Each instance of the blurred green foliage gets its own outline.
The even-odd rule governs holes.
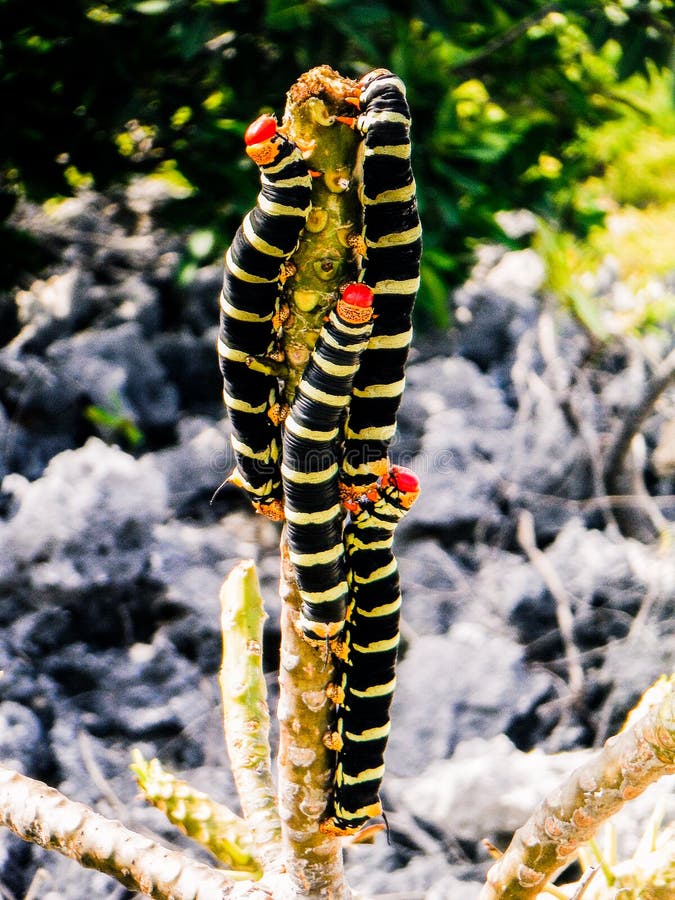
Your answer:
[[[322,62],[355,77],[374,67],[389,66],[405,80],[414,117],[415,165],[426,238],[420,310],[423,318],[443,325],[447,316],[447,287],[465,274],[474,242],[503,236],[493,216],[499,210],[525,206],[582,234],[603,217],[605,210],[574,186],[611,160],[593,140],[594,130],[620,118],[631,101],[621,92],[624,81],[636,72],[651,73],[668,64],[673,45],[675,0],[472,0],[432,0],[354,3],[350,0],[121,0],[99,3],[74,0],[56,4],[28,4],[19,0],[0,0],[0,220],[10,212],[18,191],[40,201],[93,183],[99,190],[135,174],[159,173],[174,180],[176,198],[163,209],[166,223],[196,231],[180,276],[185,281],[195,264],[220,253],[257,192],[256,175],[241,149],[244,126],[263,110],[282,111],[286,88],[305,70]],[[7,281],[26,260],[8,253],[0,275]],[[1,237],[7,250],[13,237],[5,230]]]

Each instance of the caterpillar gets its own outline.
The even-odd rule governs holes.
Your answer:
[[[358,502],[352,502],[351,518],[345,529],[345,542],[350,581],[350,599],[341,651],[338,655],[341,676],[332,693],[332,699],[338,703],[336,729],[327,739],[328,746],[337,751],[330,815],[319,825],[324,833],[342,835],[351,833],[382,812],[379,790],[384,771],[384,753],[389,732],[389,711],[395,684],[395,668],[399,638],[400,587],[396,561],[392,549],[394,530],[419,495],[419,480],[413,471],[393,465],[377,482],[376,500],[365,496]]]
[[[281,444],[278,387],[273,361],[267,358],[275,339],[275,321],[285,265],[296,248],[310,210],[311,174],[298,148],[278,132],[276,119],[264,114],[251,124],[245,134],[246,152],[260,168],[261,186],[256,207],[246,215],[226,253],[224,279],[220,302],[220,328],[217,347],[224,384],[223,396],[234,430],[231,439],[237,465],[228,480],[245,489],[258,511],[273,519],[283,519],[282,487],[279,462]]]
[[[372,330],[372,291],[363,283],[353,283],[346,286],[323,327],[297,390],[295,398],[284,424],[282,474],[285,498],[285,513],[290,558],[293,563],[302,600],[300,622],[305,637],[311,641],[329,641],[342,629],[349,589],[345,577],[337,450],[341,422],[351,394],[353,379]]]
[[[363,280],[373,288],[375,322],[368,348],[364,353],[354,383],[345,435],[342,478],[345,492],[356,496],[375,474],[386,472],[388,449],[396,428],[396,419],[404,385],[404,370],[412,335],[411,317],[419,282],[422,240],[410,154],[410,114],[402,81],[387,69],[376,69],[361,79],[360,113],[354,125],[363,135],[363,184],[361,193],[363,208],[362,248],[365,254]]]

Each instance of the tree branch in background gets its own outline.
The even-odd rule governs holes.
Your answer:
[[[574,620],[569,596],[557,572],[543,552],[537,547],[533,515],[527,510],[521,510],[518,520],[517,533],[518,542],[532,564],[542,578],[555,603],[556,615],[563,644],[568,673],[568,681],[573,701],[578,700],[581,696],[584,684],[583,668],[579,651],[575,644],[573,630]]]
[[[621,733],[607,741],[603,749],[587,763],[576,770],[563,785],[544,800],[525,824],[517,831],[503,856],[492,867],[478,900],[535,900],[544,889],[548,879],[573,859],[579,845],[591,840],[602,824],[628,801],[638,796],[652,783],[663,776],[675,773],[675,675],[654,686],[659,696],[644,715],[636,721],[632,715]]]
[[[643,483],[643,466],[630,458],[632,449],[639,455],[640,448],[635,441],[644,422],[665,390],[675,381],[675,348],[658,365],[652,377],[648,380],[642,396],[636,404],[624,412],[621,423],[606,452],[604,467],[604,479],[608,494],[613,495],[633,494],[637,498],[631,508],[617,507],[614,512],[624,535],[646,541],[655,540],[667,526],[667,522],[650,499]]]

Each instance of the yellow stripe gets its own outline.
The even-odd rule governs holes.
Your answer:
[[[367,246],[371,248],[381,248],[407,244],[412,243],[421,237],[422,232],[420,223],[413,228],[397,232],[391,232],[380,237],[377,241],[365,240]]]
[[[358,432],[354,431],[347,425],[345,432],[345,436],[349,439],[364,440],[375,440],[386,441],[391,439],[395,433],[396,424],[379,427],[367,427]]]
[[[274,216],[296,216],[305,219],[309,209],[284,205],[267,199],[261,192],[257,198],[258,205],[262,211]]]
[[[328,393],[313,386],[308,382],[303,379],[299,388],[300,392],[310,399],[317,401],[331,407],[343,407],[349,402],[349,396],[341,394],[340,395]]]
[[[301,565],[306,566],[326,564],[331,563],[343,556],[343,547],[340,542],[332,548],[314,553],[298,553],[290,552],[290,558],[294,565]]]
[[[369,322],[366,327],[358,332],[363,335],[364,339],[357,342],[346,344],[337,340],[331,335],[325,332],[321,339],[325,345],[337,349],[358,353],[365,349],[368,345],[369,339],[369,334],[372,326]]]
[[[267,176],[269,170],[261,173],[261,183],[268,185],[272,188],[278,188],[282,189],[298,187],[310,187],[307,175],[301,175],[285,179],[281,178],[271,179]],[[297,208],[309,211],[309,206]]]
[[[279,453],[279,448],[274,439],[268,447],[261,451],[255,451],[250,447],[238,439],[233,433],[231,436],[231,444],[234,451],[247,458],[265,462],[274,462],[278,459]]]
[[[352,820],[378,817],[382,812],[382,806],[379,801],[360,808],[354,811],[349,811],[337,802],[335,804],[335,813],[337,818],[345,820]],[[338,785],[342,782],[337,781]]]
[[[237,486],[244,488],[247,492],[257,496],[263,497],[272,493],[279,483],[271,479],[262,486],[258,488],[253,488],[250,483],[242,475],[238,468],[236,471],[238,475]]]
[[[223,391],[223,398],[227,407],[233,409],[243,412],[254,414],[261,414],[265,412],[268,407],[267,402],[264,402],[260,405],[255,407],[246,401],[235,398],[228,394],[224,388]]]
[[[325,374],[340,377],[349,376],[355,373],[358,368],[358,363],[351,365],[341,365],[332,363],[318,356],[313,359],[317,365]]]
[[[268,243],[259,236],[254,230],[250,211],[245,217],[242,224],[242,229],[245,236],[249,243],[260,253],[277,258],[284,258],[286,255],[284,251]]]
[[[408,329],[407,331],[392,335],[380,335],[371,337],[369,344],[369,349],[401,349],[407,347],[410,343],[412,339],[412,329]]]
[[[281,173],[286,168],[294,163],[300,158],[299,153],[294,152],[275,163],[265,164],[261,169],[261,174],[270,175]],[[311,176],[306,175],[305,178],[309,180],[311,186]]]
[[[375,570],[370,576],[366,577],[355,576],[357,582],[363,584],[367,584],[371,582],[380,580],[394,574],[397,570],[396,560],[392,558],[389,563]]]
[[[355,776],[348,775],[343,772],[343,778],[342,783],[346,785],[355,785],[369,781],[378,780],[382,778],[384,774],[384,765],[373,768],[364,770]]]
[[[411,200],[415,197],[416,189],[414,180],[410,185],[407,185],[401,188],[383,191],[374,198],[370,198],[364,195],[362,202],[366,205],[374,205],[379,203],[394,202],[406,202]]]
[[[341,510],[340,504],[337,504],[325,510],[317,511],[308,513],[296,511],[289,508],[286,509],[286,520],[295,524],[301,525],[310,524],[323,524],[330,521],[338,516]]]
[[[406,125],[410,122],[409,117],[401,113],[383,110],[384,111],[372,111],[365,113],[362,117],[367,123],[372,122],[386,122],[392,124],[402,124]]]
[[[386,652],[393,650],[399,645],[399,635],[398,633],[388,640],[377,641],[367,645],[360,645],[355,643],[352,645],[353,649],[364,654]]]
[[[368,688],[364,691],[360,691],[353,688],[351,689],[351,693],[358,697],[367,698],[386,696],[393,693],[396,683],[396,676],[389,682],[382,685],[375,685]]]
[[[365,156],[383,155],[405,159],[410,158],[411,146],[408,141],[407,143],[395,145],[378,145],[374,147],[365,147]]]
[[[353,391],[354,396],[377,399],[383,397],[397,397],[402,393],[405,386],[405,378],[388,384],[382,384],[370,385],[362,389],[354,388]]]
[[[363,541],[356,537],[350,534],[347,539],[350,548],[367,551],[372,550],[387,549],[391,547],[392,543],[392,539],[388,537],[380,541],[371,542],[369,541]],[[378,522],[377,527],[380,527]]]
[[[358,614],[365,618],[374,618],[387,616],[398,611],[401,606],[401,598],[400,595],[397,599],[388,604],[384,604],[371,610],[365,611],[358,607],[356,610]]]
[[[225,263],[229,271],[233,276],[246,283],[255,284],[272,284],[278,282],[278,275],[270,279],[254,275],[247,272],[236,264],[233,259],[232,252],[232,246],[227,251],[225,259]]]
[[[388,722],[384,725],[379,727],[371,728],[359,733],[346,732],[344,736],[355,742],[363,742],[385,738],[389,735],[391,726],[390,722]]]
[[[219,336],[217,343],[217,351],[220,357],[232,361],[237,362],[246,363],[250,355],[243,351],[236,350],[227,346]]]
[[[262,316],[255,312],[250,312],[241,310],[229,303],[224,294],[225,293],[221,293],[221,300],[220,307],[224,314],[231,318],[244,322],[261,323],[270,322],[274,314],[274,310],[266,315]]]
[[[325,483],[335,477],[338,472],[338,467],[337,463],[333,463],[326,469],[316,472],[297,472],[282,463],[281,470],[283,477],[287,478],[296,484],[312,484],[316,485]]]
[[[338,427],[325,431],[310,429],[297,423],[291,414],[286,420],[285,427],[292,434],[300,438],[320,442],[325,442],[333,440],[337,436],[339,429]]]
[[[417,277],[418,278],[399,280],[390,279],[379,281],[376,286],[374,292],[378,296],[384,294],[411,294],[416,292],[419,288],[421,278]]]
[[[301,595],[304,601],[314,604],[317,603],[328,603],[340,599],[347,594],[348,589],[345,581],[342,581],[328,590],[314,592],[302,590]]]

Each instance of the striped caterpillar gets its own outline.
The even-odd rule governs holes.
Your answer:
[[[282,486],[279,465],[281,442],[277,377],[264,362],[274,342],[274,323],[283,276],[283,268],[295,249],[310,210],[311,176],[299,149],[278,132],[275,118],[262,115],[250,125],[245,135],[247,153],[260,168],[261,187],[256,206],[245,218],[226,254],[224,279],[220,304],[221,312],[218,351],[224,383],[223,396],[233,427],[232,443],[237,466],[228,480],[246,490],[258,511],[273,519],[283,519]]]
[[[360,828],[369,818],[382,814],[379,790],[384,771],[383,758],[389,732],[389,711],[395,684],[395,668],[399,638],[399,613],[401,601],[397,564],[392,549],[394,530],[419,495],[419,480],[412,471],[393,465],[379,480],[375,494],[371,491],[359,501],[351,501],[351,518],[345,529],[345,541],[350,583],[350,598],[338,670],[341,676],[332,694],[338,706],[336,728],[326,741],[329,747],[337,751],[332,802],[329,817],[321,822],[321,831],[336,835],[348,834]]]
[[[337,450],[341,421],[351,395],[353,379],[372,330],[372,293],[366,284],[347,284],[321,332],[299,385],[284,427],[282,470],[289,550],[302,600],[300,623],[307,640],[325,642],[333,638],[343,627],[348,591],[345,577]]]
[[[363,243],[365,254],[363,280],[373,288],[375,323],[368,348],[363,355],[354,384],[345,436],[342,478],[347,495],[352,488],[356,495],[377,474],[386,471],[388,447],[396,429],[396,418],[404,385],[404,370],[412,335],[411,317],[419,282],[421,247],[421,230],[410,158],[410,115],[403,83],[387,69],[376,69],[361,80],[361,111],[355,126],[363,135]]]

